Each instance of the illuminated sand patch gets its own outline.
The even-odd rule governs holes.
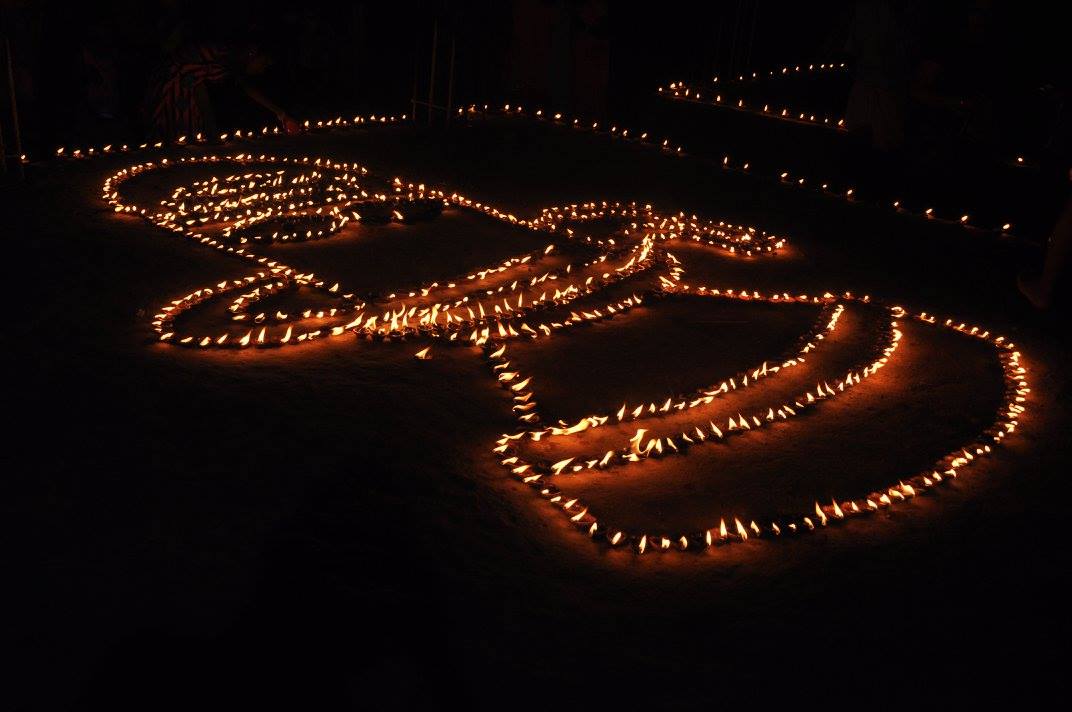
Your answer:
[[[408,224],[393,223],[354,226],[342,232],[337,238],[309,244],[271,245],[265,253],[288,263],[296,262],[316,273],[330,274],[346,284],[361,285],[360,290],[385,296],[395,290],[429,284],[446,275],[461,275],[474,265],[496,264],[515,255],[543,249],[547,244],[546,238],[523,228],[512,227],[487,216],[454,208],[447,208],[436,218]],[[563,254],[556,254],[538,262],[540,266],[564,268],[569,261]],[[540,276],[534,272],[538,264],[530,264],[513,274],[513,278]]]
[[[570,424],[564,422],[501,437],[497,450],[504,465],[554,505],[562,508],[579,528],[614,545],[631,543],[642,553],[650,548],[696,550],[716,544],[811,531],[840,520],[862,516],[906,501],[958,476],[959,470],[990,454],[994,446],[1016,429],[1028,392],[1024,370],[1014,346],[982,329],[946,320],[941,323],[924,312],[911,317],[900,308],[878,306],[892,317],[888,329],[882,329],[877,348],[833,380],[824,379],[794,397],[769,399],[765,407],[746,406],[720,424],[704,417],[707,408],[740,385],[763,391],[771,376],[768,363],[751,372],[752,386],[732,378],[711,389],[630,411],[627,404],[611,415],[597,413]],[[767,500],[758,499],[771,518],[758,520],[743,513],[710,518],[700,526],[699,498],[691,497],[685,518],[675,524],[691,528],[670,530],[664,518],[656,532],[628,528],[615,522],[613,512],[604,515],[568,487],[574,480],[584,482],[578,475],[607,470],[612,475],[622,469],[646,465],[654,458],[680,459],[695,450],[729,447],[738,440],[767,436],[785,422],[797,423],[832,404],[844,406],[846,395],[866,394],[871,383],[890,385],[891,377],[882,370],[895,360],[904,335],[903,320],[913,319],[913,329],[945,329],[975,346],[982,342],[995,347],[1003,379],[991,379],[988,392],[985,375],[968,383],[974,396],[989,393],[992,397],[981,421],[986,424],[968,442],[949,448],[948,439],[932,446],[940,455],[917,470],[908,470],[893,484],[860,493],[876,477],[866,476],[854,484],[858,495],[833,494],[828,505],[815,500],[813,508],[805,514],[788,515],[788,502],[769,497],[775,490],[767,487]],[[689,422],[673,424],[673,433],[650,433],[640,427],[631,439],[603,452],[571,455],[555,462],[533,459],[524,450],[533,441],[569,437],[626,422],[641,424],[667,416]],[[927,364],[933,355],[917,347],[906,371],[910,378],[891,379],[901,388],[936,377],[937,370]],[[638,521],[651,522],[652,509],[637,504],[622,508]],[[536,403],[536,385],[527,377],[520,395]],[[678,469],[663,491],[683,489]],[[799,361],[782,361],[775,376],[798,368]],[[493,360],[509,358],[505,346],[489,355]],[[851,425],[842,425],[844,438],[851,437]],[[695,298],[728,298],[706,292]],[[915,451],[902,462],[911,462],[923,453]],[[812,490],[832,487],[811,482]],[[638,501],[644,501],[646,493],[635,491]],[[865,418],[872,427],[878,420],[873,416]],[[824,300],[835,301],[834,295],[824,295]],[[941,356],[956,351],[944,348]],[[854,301],[850,294],[840,299]]]
[[[620,528],[654,534],[698,533],[724,520],[735,530],[734,521],[770,523],[813,508],[813,503],[858,498],[903,479],[905,472],[920,471],[988,426],[1003,401],[1000,364],[986,345],[907,321],[904,340],[895,358],[866,385],[799,418],[777,423],[732,442],[706,447],[691,447],[685,456],[651,457],[631,467],[585,471],[555,480],[566,498],[578,498]],[[779,400],[774,391],[791,392],[790,383],[771,381],[770,389],[756,388],[757,393],[704,410],[719,424],[741,412],[754,412],[765,396]],[[803,380],[803,374],[794,374],[793,380]]]
[[[669,306],[702,312],[705,306],[740,316],[749,314],[777,325],[782,320],[782,336],[773,330],[764,334],[765,339],[746,340],[690,351],[682,347],[682,357],[661,359],[656,368],[672,378],[671,385],[688,387],[654,389],[655,384],[669,382],[650,373],[641,360],[629,359],[619,366],[618,379],[634,389],[643,386],[647,392],[623,389],[616,394],[623,400],[606,425],[577,432],[571,437],[550,437],[525,443],[524,452],[554,462],[573,455],[588,460],[637,437],[636,433],[643,427],[642,446],[655,439],[687,433],[695,441],[697,425],[710,432],[711,422],[728,433],[743,413],[767,411],[772,403],[791,404],[802,394],[839,378],[874,353],[884,323],[882,310],[855,305],[834,305],[820,309],[811,304],[783,306],[686,298],[655,305],[642,325],[622,325],[646,343],[651,359],[658,359],[661,349],[651,347],[662,342],[666,322],[673,319]],[[552,389],[563,376],[549,370],[540,382],[540,402],[545,404],[544,389]],[[585,369],[576,377],[591,380],[593,374],[611,365]],[[582,383],[573,383],[567,394],[590,392]],[[560,363],[561,359],[553,355],[540,363]],[[677,409],[679,403],[690,404],[702,398],[696,406]],[[837,314],[835,329],[827,328]],[[547,421],[557,420],[552,409]],[[623,412],[624,418],[618,422],[617,412]],[[696,343],[695,334],[685,343]],[[758,371],[762,383],[752,377]],[[690,444],[678,438],[674,444]]]
[[[814,324],[822,311],[817,305],[794,305],[788,309],[765,303],[754,304],[717,300],[662,299],[652,301],[619,317],[558,338],[521,342],[509,347],[513,368],[533,377],[539,384],[540,411],[549,423],[562,419],[573,422],[608,402],[620,401],[629,404],[629,411],[642,403],[656,402],[661,406],[665,398],[693,391],[702,386],[716,386],[721,377],[750,369],[771,355],[788,351]]]

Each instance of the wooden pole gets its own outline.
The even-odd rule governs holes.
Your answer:
[[[755,0],[752,18],[752,25],[747,47],[747,57],[744,68],[746,71],[753,69],[751,61],[752,61],[752,51],[754,43],[760,5],[760,0]]]
[[[7,160],[6,147],[4,140],[3,124],[0,120],[0,173],[7,173]]]
[[[452,102],[453,96],[454,74],[455,62],[456,40],[456,36],[452,31],[451,40],[451,46],[449,72],[448,93],[446,107],[446,123],[449,127],[453,112],[453,106]]]
[[[735,10],[734,15],[733,33],[730,51],[730,60],[729,71],[730,75],[736,75],[738,63],[738,38],[739,38],[743,12],[743,0],[738,0]]]
[[[438,36],[438,19],[436,19],[433,26],[433,30],[431,60],[431,65],[427,106],[428,114],[428,125],[432,126],[433,116],[434,92],[436,69],[437,48]]]
[[[5,38],[5,51],[7,67],[7,73],[10,97],[10,103],[13,126],[13,133],[15,153],[15,159],[21,162],[21,156],[22,152],[20,130],[17,106],[10,42],[9,38]]]
[[[3,122],[0,118],[0,173],[7,173],[7,151],[4,136]],[[5,46],[8,40],[4,38]]]
[[[418,95],[419,63],[420,33],[415,31],[414,44],[414,56],[413,79],[413,85],[411,99],[411,120],[416,124],[417,118],[417,99]]]

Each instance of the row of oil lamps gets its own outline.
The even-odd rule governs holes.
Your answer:
[[[662,97],[671,100],[705,104],[795,123],[832,129],[842,132],[846,131],[844,118],[833,119],[827,116],[818,116],[813,112],[790,108],[781,104],[750,104],[740,97],[723,96],[720,86],[760,81],[769,78],[831,72],[847,69],[845,63],[815,63],[806,65],[784,66],[776,70],[739,75],[721,83],[718,76],[713,78],[713,94],[682,81],[672,82],[667,87],[659,86],[656,92]],[[1008,222],[983,227],[973,223],[971,214],[967,213],[939,218],[933,207],[921,206],[916,210],[908,210],[900,198],[889,202],[895,211],[949,224],[959,224],[1011,236],[1012,224]],[[856,191],[851,184],[832,189],[828,182],[818,181],[783,170],[769,175],[783,183],[816,189],[825,195],[854,200]],[[748,172],[751,166],[749,161],[739,160],[730,165],[730,156],[723,156],[723,167]],[[1009,160],[1008,165],[1021,168],[1029,164],[1023,155],[1018,155]]]
[[[776,181],[784,185],[815,192],[825,197],[838,199],[850,204],[875,205],[874,201],[862,200],[856,186],[851,182],[841,185],[796,174],[783,169],[757,169],[754,161],[730,157],[727,153],[720,159],[720,167],[725,170]],[[529,116],[520,105],[503,105],[500,115],[513,118],[529,118],[599,134],[642,145],[656,147],[664,152],[684,157],[690,155],[683,147],[667,138],[660,142],[645,131],[639,132],[613,124],[605,124],[597,121],[587,122],[577,118],[571,119],[560,113],[547,113],[539,109]],[[886,204],[899,215],[924,219],[932,222],[961,227],[977,233],[991,233],[1011,238],[1016,236],[1012,222],[982,224],[969,212],[941,213],[932,205],[909,205],[905,200],[895,199]],[[494,113],[486,106],[471,105],[465,110],[469,115]],[[1018,156],[1015,160],[1015,165],[1025,165],[1024,157]]]
[[[666,137],[660,141],[646,131],[634,131],[611,122],[585,121],[579,118],[568,119],[562,113],[544,112],[541,108],[529,113],[520,105],[505,104],[498,110],[489,104],[472,104],[458,110],[459,116],[494,113],[505,117],[544,120],[658,148],[665,152],[682,156],[688,155],[683,146]],[[722,168],[776,180],[784,184],[819,192],[825,196],[839,198],[851,203],[859,202],[858,190],[851,182],[839,186],[782,169],[757,170],[753,161],[731,158],[726,154],[722,159]],[[970,211],[941,215],[933,205],[908,206],[902,199],[890,200],[890,205],[897,213],[975,230],[1013,236],[1014,226],[1009,221],[984,226],[973,218]],[[190,137],[182,136],[170,143],[160,141],[135,145],[108,145],[84,148],[59,147],[55,152],[56,157],[74,159],[137,151],[163,151],[176,146],[196,146],[208,143],[210,137],[198,134]],[[358,116],[348,119],[338,116],[329,119],[307,120],[301,124],[302,130],[308,132],[394,125],[407,119],[407,115],[374,115]],[[210,138],[225,142],[250,141],[282,135],[280,128],[264,126],[257,131],[237,129]],[[782,66],[780,74],[843,69],[844,63]],[[293,232],[288,239],[313,239],[315,231]],[[1017,156],[1014,165],[1025,166],[1024,157]],[[675,82],[675,91],[687,91]],[[843,121],[834,122],[834,128],[841,127]],[[772,70],[767,74],[774,76],[779,72]],[[786,119],[793,113],[786,109]],[[810,113],[803,120],[812,121]],[[330,226],[320,236],[330,233]],[[745,75],[740,75],[739,80],[746,80]],[[27,156],[22,156],[23,162],[28,162]]]
[[[736,84],[753,83],[772,78],[813,74],[825,74],[844,71],[848,65],[844,63],[830,63],[784,66],[779,69],[738,75],[720,82],[720,76],[712,78],[713,94],[709,94],[702,90],[683,81],[672,82],[666,87],[658,86],[657,93],[666,98],[707,104],[791,122],[843,131],[845,130],[844,118],[817,117],[814,112],[790,108],[781,104],[772,109],[770,103],[764,103],[760,109],[758,105],[749,104],[741,97],[722,97],[722,86],[732,87]]]

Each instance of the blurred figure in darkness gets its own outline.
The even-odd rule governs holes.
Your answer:
[[[1049,238],[1041,274],[1034,279],[1021,274],[1018,279],[1018,288],[1033,306],[1039,309],[1047,309],[1053,300],[1059,280],[1067,265],[1069,253],[1072,248],[1072,194],[1066,201],[1060,216]],[[1069,170],[1068,178],[1072,183],[1072,170]]]
[[[1048,159],[1067,175],[1066,196],[1063,209],[1049,237],[1041,274],[1034,278],[1021,273],[1017,279],[1019,291],[1038,309],[1047,309],[1053,301],[1061,278],[1067,267],[1069,254],[1072,249],[1072,167],[1072,112],[1069,108],[1069,99],[1072,95],[1067,74],[1059,74],[1056,83],[1045,87],[1047,99],[1052,102],[1050,120],[1044,147]]]
[[[509,64],[511,92],[526,101],[551,104],[570,111],[598,117],[605,114],[610,76],[610,47],[608,6],[606,0],[520,0],[512,4],[513,25],[510,48],[511,60]]]
[[[174,52],[152,85],[146,104],[147,119],[156,137],[169,139],[201,133],[210,138],[217,134],[214,106],[208,89],[210,85],[218,85],[243,94],[272,113],[288,133],[295,133],[299,127],[295,120],[247,81],[251,78],[262,75],[271,62],[270,58],[255,47],[237,47],[204,44],[185,46]]]
[[[904,125],[912,65],[908,30],[904,10],[900,4],[881,0],[862,0],[856,4],[845,49],[854,59],[855,75],[846,110],[845,119],[847,130],[859,135],[866,134],[872,147],[885,151],[897,149],[904,142]]]
[[[119,73],[114,50],[101,37],[95,37],[83,43],[81,50],[83,69],[85,73],[84,85],[88,107],[94,117],[107,120],[115,119],[119,114]]]

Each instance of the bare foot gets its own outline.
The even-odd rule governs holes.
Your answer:
[[[1043,310],[1049,307],[1051,301],[1051,297],[1047,290],[1042,285],[1040,280],[1030,279],[1021,274],[1017,278],[1017,285],[1019,290],[1028,301],[1037,309]]]

